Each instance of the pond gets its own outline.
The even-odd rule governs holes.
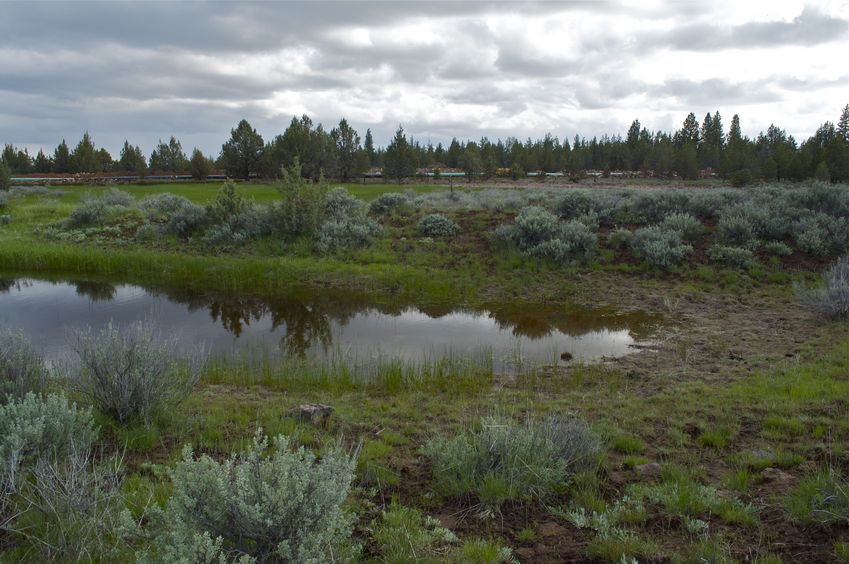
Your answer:
[[[453,309],[377,303],[362,294],[310,289],[293,290],[291,294],[271,298],[204,294],[87,280],[44,280],[0,276],[0,326],[22,329],[47,359],[60,359],[69,354],[68,335],[72,330],[90,327],[97,331],[110,322],[123,326],[139,320],[149,320],[164,333],[173,333],[185,347],[203,344],[212,355],[224,356],[257,349],[279,355],[301,355],[317,353],[338,347],[411,360],[442,354],[491,354],[495,371],[509,371],[509,359],[537,363],[562,363],[561,355],[587,361],[629,354],[642,344],[649,343],[660,327],[659,319],[640,312],[623,313],[602,308],[584,309],[571,307],[512,304],[480,309]]]

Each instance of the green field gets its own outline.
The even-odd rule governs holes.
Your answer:
[[[107,209],[100,224],[73,228],[64,223],[88,194],[106,194],[109,187],[61,187],[59,191],[15,192],[1,213],[11,217],[0,229],[0,277],[80,278],[236,296],[280,294],[294,287],[362,290],[373,302],[439,308],[576,304],[652,314],[665,320],[654,345],[618,359],[558,366],[528,366],[514,374],[498,374],[485,364],[411,366],[388,362],[367,368],[373,379],[363,384],[343,365],[216,360],[205,367],[198,385],[180,406],[156,412],[149,419],[122,421],[100,408],[94,413],[106,451],[125,449],[122,503],[137,516],[151,503],[163,506],[173,490],[168,470],[177,467],[185,443],[219,461],[246,447],[259,426],[270,436],[280,434],[319,452],[338,441],[360,452],[346,508],[355,514],[352,534],[364,561],[500,562],[514,558],[522,562],[596,561],[743,562],[845,561],[849,556],[849,379],[849,331],[845,321],[827,321],[803,300],[800,284],[819,284],[819,275],[841,252],[848,187],[771,185],[745,192],[716,188],[688,191],[660,190],[647,196],[620,190],[479,189],[412,186],[416,194],[388,213],[368,212],[381,229],[368,243],[320,253],[316,235],[268,233],[214,243],[200,230],[186,238],[167,232],[165,220],[150,220],[159,231],[148,239],[136,235],[146,220],[137,205],[142,198],[167,191],[204,205],[216,200],[218,183],[121,186],[136,202]],[[541,481],[540,442],[507,464],[458,477],[439,465],[439,440],[492,430],[484,420],[494,416],[505,429],[546,422],[584,420],[600,446],[594,461],[533,489],[523,487]],[[541,250],[527,244],[519,215],[532,205],[552,211],[558,221]],[[117,545],[115,558],[127,559],[155,545],[155,520],[141,520],[143,534],[115,540],[115,532],[103,533],[104,543]],[[27,534],[0,533],[1,558],[25,558],[42,550]],[[431,213],[440,213],[459,226],[453,235],[424,236],[419,222]],[[273,185],[249,184],[236,189],[258,205],[281,201]],[[335,410],[321,426],[298,418],[299,405],[325,403]],[[353,184],[345,188],[367,203],[399,186]],[[513,226],[509,240],[492,235],[498,226]],[[30,529],[40,535],[52,522],[45,516]],[[75,400],[91,403],[74,388],[66,388]],[[549,217],[535,210],[537,226]]]

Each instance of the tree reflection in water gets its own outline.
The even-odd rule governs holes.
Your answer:
[[[75,286],[77,295],[83,296],[87,297],[93,301],[110,301],[115,298],[117,290],[114,285],[104,282],[83,280],[69,282]]]

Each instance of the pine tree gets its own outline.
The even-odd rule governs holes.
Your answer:
[[[415,156],[404,132],[403,127],[399,126],[393,139],[386,149],[384,157],[384,178],[394,178],[400,184],[405,177],[412,175],[415,171]]]
[[[364,156],[363,152],[360,146],[360,138],[357,132],[349,125],[347,121],[343,118],[337,127],[331,131],[331,137],[334,143],[336,155],[338,160],[338,168],[339,176],[344,182],[355,177],[361,173],[365,167]]]
[[[229,176],[240,178],[247,180],[254,173],[258,172],[257,166],[262,157],[265,145],[261,135],[251,126],[247,120],[242,119],[235,128],[231,130],[231,137],[222,147],[219,160]]]
[[[58,173],[65,173],[70,172],[71,163],[70,162],[70,151],[64,138],[58,147],[54,150],[53,167],[53,172]]]
[[[98,172],[101,170],[101,164],[96,151],[92,140],[88,132],[85,132],[82,138],[70,156],[71,172],[83,172],[87,173]]]
[[[120,153],[117,166],[120,171],[143,173],[147,170],[147,164],[144,155],[139,147],[130,145],[128,141],[125,141]]]
[[[849,104],[847,104],[842,111],[841,116],[838,122],[837,131],[843,138],[845,140],[849,143]]]
[[[364,150],[368,158],[368,166],[376,166],[376,154],[374,146],[373,137],[370,129],[367,129],[364,141]]]
[[[189,164],[189,169],[192,176],[195,180],[205,180],[209,175],[212,169],[212,163],[198,148],[194,148]]]

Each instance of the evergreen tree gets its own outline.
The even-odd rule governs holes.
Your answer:
[[[376,154],[372,134],[370,129],[367,129],[364,141],[364,150],[366,155],[368,159],[368,166],[372,167],[376,165]]]
[[[58,173],[65,173],[70,172],[71,165],[69,148],[64,138],[61,143],[57,147],[54,152],[53,165],[53,172]]]
[[[198,148],[194,148],[189,164],[189,169],[192,176],[195,180],[205,180],[209,175],[212,169],[212,163]]]
[[[845,141],[849,142],[849,104],[847,104],[842,111],[840,118],[838,122],[837,131],[840,136],[842,136]]]
[[[151,154],[149,162],[149,167],[152,171],[167,172],[181,172],[186,170],[188,166],[188,159],[183,151],[181,143],[172,135],[167,144],[160,139],[158,145]]]
[[[33,171],[40,173],[47,173],[51,172],[53,164],[50,158],[44,154],[43,150],[39,149],[39,151],[34,160],[33,165]]]
[[[85,132],[82,138],[75,148],[70,157],[71,167],[71,172],[81,172],[88,173],[99,172],[101,169],[101,164],[96,151],[94,145],[88,132]]]
[[[688,142],[677,151],[675,165],[676,171],[680,177],[686,180],[694,180],[699,178],[699,166],[695,144],[692,142]]]
[[[338,160],[338,171],[340,180],[347,181],[358,176],[367,166],[367,157],[360,146],[360,138],[357,132],[343,118],[340,122],[337,128],[331,131],[331,136],[334,142]]]
[[[400,184],[404,178],[412,175],[415,171],[415,156],[404,132],[403,127],[399,126],[393,139],[387,147],[384,156],[384,178],[391,178],[396,180]]]
[[[143,174],[147,168],[146,160],[141,150],[138,146],[131,146],[126,140],[120,152],[117,168],[121,171],[132,172]]]
[[[265,146],[263,139],[250,124],[247,120],[242,119],[235,128],[231,130],[231,137],[222,147],[219,161],[229,176],[245,179],[249,179],[251,174],[258,173],[258,165],[262,157]]]
[[[104,148],[100,148],[96,153],[96,157],[98,161],[100,171],[111,171],[114,164],[113,158],[109,152]]]

